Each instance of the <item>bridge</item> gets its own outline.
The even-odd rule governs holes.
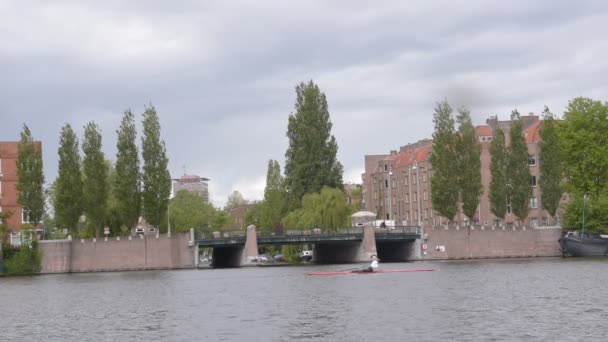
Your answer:
[[[371,226],[339,229],[334,232],[326,232],[322,229],[286,229],[283,234],[269,233],[256,233],[256,226],[250,225],[246,231],[218,232],[197,235],[194,242],[196,254],[200,248],[213,248],[214,267],[232,267],[245,265],[258,255],[258,245],[296,245],[309,244],[313,245],[313,262],[321,263],[348,262],[365,262],[370,260],[371,255],[377,254],[381,260],[390,261],[401,261],[410,259],[414,252],[414,241],[420,238],[420,228],[416,226],[405,226],[386,228],[375,228]],[[194,258],[198,263],[198,254]]]

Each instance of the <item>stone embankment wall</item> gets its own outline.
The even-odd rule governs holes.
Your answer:
[[[532,257],[544,257],[561,256],[558,241],[562,232],[561,227],[517,228],[518,229],[508,228],[477,227],[473,228],[459,227],[451,227],[447,229],[443,226],[428,229],[424,232],[429,236],[426,242],[427,247],[424,259],[462,259],[485,258]]]
[[[194,267],[194,252],[191,246],[191,234],[173,234],[170,238],[165,235],[154,236],[132,237],[129,241],[128,237],[102,239],[68,240],[61,240],[41,241],[39,245],[43,253],[41,273],[93,272],[98,271],[116,271],[189,268]]]

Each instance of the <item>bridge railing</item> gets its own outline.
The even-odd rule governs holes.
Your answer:
[[[257,237],[269,237],[292,236],[318,236],[316,235],[325,236],[331,235],[333,236],[337,235],[354,234],[363,234],[363,227],[350,227],[348,228],[314,228],[310,229],[290,228],[285,228],[279,231],[267,231],[257,232]]]
[[[413,235],[422,233],[419,226],[388,226],[390,227],[375,228],[375,235],[380,236],[387,235],[385,236],[404,235]]]

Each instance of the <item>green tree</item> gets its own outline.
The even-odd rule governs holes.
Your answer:
[[[162,219],[167,211],[168,202],[171,190],[171,180],[168,168],[168,160],[165,145],[160,136],[160,125],[158,116],[154,107],[151,105],[146,107],[143,116],[143,134],[142,141],[143,171],[142,182],[143,180],[142,199],[144,216],[148,223],[159,228]]]
[[[18,202],[21,205],[28,222],[35,224],[39,223],[42,219],[45,213],[44,182],[43,165],[42,158],[41,147],[34,142],[32,135],[28,126],[24,124],[19,145],[18,145],[17,168],[18,182],[17,180]]]
[[[478,141],[469,111],[465,107],[458,110],[457,120],[459,127],[459,131],[456,137],[457,175],[460,197],[464,214],[468,217],[470,222],[474,222],[474,217],[478,207],[482,190],[481,177],[481,147]]]
[[[336,232],[338,229],[350,226],[349,220],[350,218],[350,211],[347,204],[344,192],[340,189],[324,187],[320,193],[306,194],[302,200],[302,208],[296,210],[289,213],[283,220],[285,227],[292,228],[323,228],[325,232]]]
[[[561,183],[563,175],[561,165],[561,144],[557,130],[557,123],[553,114],[549,110],[545,105],[543,113],[543,120],[540,135],[542,140],[539,144],[540,150],[539,157],[541,177],[539,183],[542,193],[542,206],[553,218],[556,215],[563,192]]]
[[[286,205],[287,193],[284,186],[284,180],[281,174],[280,166],[278,162],[274,160],[269,160],[268,164],[266,182],[264,193],[264,198],[260,210],[260,228],[262,231],[266,230],[270,230],[280,225],[282,218],[286,215],[287,207]]]
[[[489,189],[489,199],[491,212],[497,217],[504,219],[507,211],[508,196],[507,191],[507,173],[508,152],[505,141],[505,136],[502,128],[497,127],[494,132],[492,141],[489,148],[491,159],[490,165],[491,179]]]
[[[141,179],[139,155],[136,139],[137,135],[134,116],[129,109],[124,114],[120,127],[117,131],[117,152],[115,168],[115,177],[113,177],[113,196],[116,202],[116,208],[120,216],[122,223],[131,228],[137,224],[141,211]]]
[[[288,194],[288,204],[290,209],[295,209],[301,207],[301,200],[304,194],[318,192],[325,186],[343,189],[342,179],[343,167],[337,159],[338,144],[331,132],[332,125],[325,94],[321,92],[318,86],[312,80],[307,83],[300,83],[296,88],[296,94],[295,111],[289,115],[287,135],[290,143],[286,152],[285,177],[285,183]]]
[[[588,98],[578,97],[570,101],[563,116],[563,121],[559,123],[558,130],[563,156],[563,170],[568,180],[566,191],[581,198],[586,193],[594,197],[598,197],[606,192],[608,180],[608,104]]]
[[[356,186],[358,187],[350,192],[351,204],[351,212],[353,213],[357,212],[361,210],[363,196],[362,192],[362,188],[360,184]]]
[[[244,218],[245,226],[246,227],[250,225],[255,225],[256,227],[257,228],[262,227],[261,222],[260,224],[261,218],[261,209],[263,205],[263,202],[254,202],[253,205],[248,208]]]
[[[455,142],[454,121],[452,113],[452,109],[445,99],[443,102],[437,103],[433,117],[434,126],[433,139],[433,152],[430,157],[430,162],[433,169],[433,173],[431,179],[431,197],[433,209],[442,216],[450,220],[453,220],[458,211],[458,182],[454,182],[454,165],[456,165],[457,157],[455,149]]]
[[[87,222],[87,230],[85,235],[99,237],[99,231],[102,224],[104,224],[106,214],[108,193],[107,182],[108,167],[105,160],[102,150],[102,138],[99,127],[93,122],[89,122],[85,127],[84,137],[82,146],[84,154],[83,167],[83,208]]]
[[[65,124],[61,130],[58,152],[59,157],[58,174],[53,186],[55,220],[58,228],[67,228],[71,235],[76,237],[78,221],[83,212],[83,185],[81,167],[81,160],[78,139],[70,124]]]
[[[510,144],[508,156],[507,178],[508,182],[508,195],[513,213],[519,220],[524,220],[528,215],[530,208],[530,200],[533,190],[530,184],[531,175],[528,162],[530,155],[529,156],[526,140],[524,136],[522,122],[518,110],[513,110],[511,116],[510,139]]]
[[[238,190],[234,190],[228,197],[227,202],[225,206],[225,210],[233,209],[241,206],[246,205],[249,203]]]
[[[200,194],[191,192],[184,190],[182,190],[177,192],[170,202],[170,216],[172,231],[177,233],[189,231],[190,228],[194,228],[195,230],[209,233],[212,229],[214,210],[213,205],[204,202]]]

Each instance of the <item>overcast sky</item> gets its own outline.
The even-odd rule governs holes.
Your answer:
[[[333,130],[339,146],[338,157],[345,169],[344,180],[360,183],[366,154],[382,154],[431,135],[434,103],[445,98],[455,107],[465,105],[471,109],[475,123],[481,125],[490,114],[506,120],[514,107],[523,114],[542,111],[544,104],[560,115],[571,97],[586,96],[606,101],[608,95],[608,4],[604,1],[306,1],[87,1],[48,1],[0,0],[0,141],[17,141],[23,122],[30,127],[36,140],[42,140],[47,183],[57,176],[57,151],[60,127],[70,122],[81,137],[85,123],[95,121],[102,127],[105,158],[116,159],[116,132],[124,110],[130,108],[140,121],[145,104],[153,103],[159,114],[172,177],[178,177],[185,172],[210,178],[210,194],[215,205],[223,205],[229,193],[237,189],[248,199],[262,199],[268,159],[276,159],[284,166],[287,120],[294,107],[296,83],[313,79],[327,95]]]

